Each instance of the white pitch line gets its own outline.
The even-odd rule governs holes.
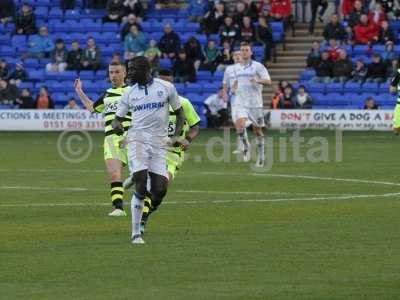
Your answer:
[[[318,193],[302,193],[292,192],[294,193],[286,192],[260,192],[238,191],[228,191],[190,190],[180,190],[172,190],[171,193],[184,193],[193,194],[191,193],[200,194],[215,194],[238,195],[276,195],[309,196],[345,196],[360,195],[358,194],[343,194],[331,193],[333,194],[325,193],[322,194]],[[107,189],[102,189],[79,187],[49,187],[27,186],[0,186],[0,191],[1,189],[8,190],[25,190],[48,191],[56,191],[54,192],[63,191],[77,192],[98,191],[107,191]]]
[[[256,203],[279,202],[302,201],[322,201],[343,200],[347,200],[367,198],[382,198],[395,197],[400,196],[400,192],[398,193],[375,194],[355,195],[338,196],[330,197],[322,197],[300,198],[289,198],[267,199],[246,199],[240,200],[236,199],[224,200],[196,201],[165,201],[164,205],[165,204],[172,205],[190,204],[188,205],[199,204],[207,204],[211,203],[214,204],[237,203],[245,203],[252,202]],[[92,206],[109,206],[111,203],[6,203],[4,204],[0,204],[0,207],[55,207],[60,206],[69,207]],[[130,205],[127,202],[126,205]]]
[[[307,179],[311,180],[334,181],[348,182],[357,183],[361,183],[381,185],[400,186],[400,183],[384,181],[378,181],[362,179],[350,178],[345,178],[325,177],[306,175],[279,174],[267,173],[250,173],[246,174],[240,173],[213,172],[200,172],[201,174],[206,175],[217,175],[224,176],[228,175],[245,176],[256,176],[275,177],[279,177],[293,179]]]
[[[211,194],[225,194],[246,195],[298,195],[319,196],[341,196],[345,195],[347,196],[358,195],[360,194],[356,194],[348,193],[349,194],[341,193],[300,193],[294,192],[296,193],[286,192],[262,192],[240,191],[212,191],[206,190],[208,191],[202,190],[175,190],[171,192],[180,193],[193,193],[198,194],[196,193]]]

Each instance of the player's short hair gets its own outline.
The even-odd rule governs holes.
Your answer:
[[[240,47],[250,47],[251,49],[251,44],[245,41],[244,41],[240,43]]]
[[[123,62],[117,61],[113,61],[108,65],[111,66],[121,66],[125,67],[125,64]]]
[[[167,69],[161,69],[161,71],[160,69],[158,73],[159,75],[160,76],[173,76],[173,74],[171,70]]]

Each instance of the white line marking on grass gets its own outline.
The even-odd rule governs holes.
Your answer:
[[[171,205],[190,204],[188,205],[199,204],[205,204],[210,203],[214,204],[237,203],[260,202],[258,203],[275,202],[305,201],[321,201],[344,200],[348,200],[366,198],[382,198],[395,197],[400,196],[400,192],[396,193],[377,194],[371,195],[372,194],[359,195],[348,195],[344,196],[324,197],[298,198],[289,198],[267,199],[244,199],[240,200],[236,199],[224,200],[196,201],[165,201],[164,204]],[[56,207],[60,206],[69,207],[92,206],[109,206],[111,203],[80,203],[75,203],[10,203],[0,204],[0,207]],[[127,202],[126,205],[130,205]]]
[[[0,186],[0,189],[4,189],[19,190],[29,190],[48,191],[74,191],[78,192],[85,191],[89,191],[89,189],[88,188],[74,187],[47,187],[29,186]]]
[[[53,173],[55,172],[60,173],[58,172],[67,173],[106,173],[106,169],[54,169],[48,168],[50,169],[0,169],[0,172],[13,172],[40,173]]]
[[[343,178],[325,177],[306,175],[279,174],[263,173],[248,173],[248,174],[217,172],[198,172],[204,175],[219,175],[224,176],[228,175],[247,176],[257,176],[274,177],[278,177],[296,179],[308,179],[312,180],[333,181],[350,182],[357,183],[361,183],[381,185],[400,186],[400,183],[383,181],[378,181],[362,179],[348,178]]]
[[[260,192],[238,191],[212,191],[206,190],[173,190],[172,193],[185,193],[192,194],[192,193],[199,194],[214,194],[237,195],[276,195],[309,196],[345,196],[360,195],[358,194],[339,194],[333,193],[331,194],[327,193],[319,194],[321,193],[316,193],[278,192]],[[56,191],[54,192],[63,191],[76,192],[99,191],[107,191],[107,189],[86,188],[82,187],[50,187],[28,186],[0,186],[0,191],[1,189],[8,190],[25,190],[48,191]]]
[[[346,194],[342,193],[303,193],[293,192],[295,193],[287,192],[262,192],[240,191],[225,191],[193,190],[182,190],[178,189],[180,190],[175,190],[171,192],[180,193],[195,193],[195,194],[199,193],[208,194],[224,194],[245,195],[298,195],[298,196],[302,195],[315,196],[335,196],[340,195],[338,196],[348,195],[346,196],[355,195],[360,195],[358,194],[354,194],[350,193]]]

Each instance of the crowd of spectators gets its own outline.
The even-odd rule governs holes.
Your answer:
[[[271,109],[311,109],[313,105],[313,99],[310,94],[306,91],[306,87],[304,85],[300,85],[296,91],[291,84],[287,81],[280,81],[278,85],[273,89],[275,89],[274,94],[272,98],[271,105]]]
[[[315,69],[316,75],[312,80],[318,82],[330,83],[333,82],[343,82],[352,81],[361,83],[368,82],[374,82],[381,83],[392,77],[397,68],[398,62],[398,56],[394,49],[396,37],[393,31],[389,26],[390,19],[398,17],[400,10],[399,1],[393,1],[383,0],[377,1],[365,1],[357,0],[353,1],[344,1],[343,6],[343,20],[336,14],[331,15],[329,22],[325,26],[323,32],[324,41],[321,44],[315,40],[307,58],[307,67]],[[364,45],[367,49],[364,54],[354,58],[350,57],[348,52],[353,50],[356,45]],[[384,45],[384,51],[379,53],[374,52],[374,45]]]

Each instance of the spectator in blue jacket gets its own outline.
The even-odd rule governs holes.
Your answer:
[[[130,28],[130,32],[125,38],[124,43],[125,57],[128,61],[129,60],[138,55],[143,55],[144,52],[147,48],[147,42],[146,35],[142,32],[139,29],[137,25],[132,25]]]
[[[55,46],[53,42],[48,35],[48,31],[47,27],[42,27],[40,28],[39,33],[38,35],[33,35],[29,37],[28,44],[28,53],[24,54],[24,58],[30,57],[34,58],[38,58],[49,57],[50,52],[55,48]]]
[[[164,34],[161,38],[159,42],[159,47],[161,51],[164,58],[168,58],[173,59],[175,58],[180,48],[180,39],[178,35],[173,31],[171,24],[167,23],[164,27]]]
[[[207,1],[203,0],[189,0],[189,10],[188,8],[189,17],[190,21],[195,22],[201,22],[205,13],[206,13],[208,6],[208,5]]]

